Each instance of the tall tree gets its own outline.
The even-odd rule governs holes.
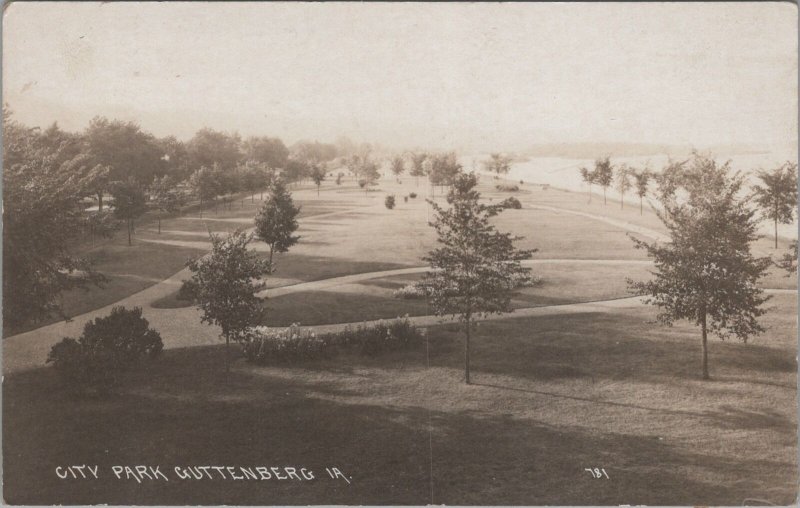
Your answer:
[[[435,218],[431,225],[436,229],[439,246],[422,259],[431,264],[431,271],[426,274],[421,285],[437,315],[456,315],[463,325],[465,342],[465,382],[470,384],[470,344],[471,332],[476,316],[511,311],[510,302],[517,280],[527,275],[529,270],[521,266],[520,261],[529,258],[533,251],[517,249],[513,243],[521,238],[497,231],[491,220],[505,209],[504,204],[488,205],[480,203],[480,195],[475,189],[477,181],[476,175],[460,173],[455,178],[447,196],[450,207],[445,209],[434,202],[429,201],[435,212]]]
[[[125,221],[127,225],[128,239],[128,246],[132,245],[131,235],[134,228],[134,221],[146,212],[146,199],[144,189],[133,177],[123,181],[112,182],[110,191],[114,199],[113,210],[114,208],[114,214],[117,218]]]
[[[658,318],[662,323],[671,324],[676,320],[688,320],[701,327],[702,364],[702,379],[709,379],[707,337],[710,332],[724,339],[733,336],[745,341],[751,336],[764,330],[756,320],[765,312],[761,306],[767,299],[757,284],[772,261],[767,257],[757,258],[752,255],[750,245],[757,237],[757,222],[747,200],[738,197],[744,180],[740,174],[728,175],[728,165],[718,166],[712,159],[696,155],[685,170],[685,176],[678,188],[682,191],[660,200],[664,210],[655,211],[669,231],[670,243],[649,243],[633,238],[636,247],[645,250],[655,263],[654,279],[644,282],[628,281],[631,289],[645,295],[645,302],[661,309]]]
[[[761,185],[753,185],[753,191],[755,200],[765,217],[771,219],[774,223],[774,233],[775,249],[778,249],[778,223],[791,224],[797,204],[797,164],[787,162],[771,171],[760,171],[756,174],[761,181]]]
[[[201,320],[206,323],[219,326],[226,342],[225,365],[229,371],[228,350],[231,341],[240,341],[245,339],[252,327],[258,325],[263,314],[262,299],[255,295],[267,286],[263,278],[271,272],[271,264],[258,256],[256,252],[248,248],[253,235],[237,230],[224,238],[210,233],[212,248],[210,254],[189,262],[188,267],[192,273],[192,278],[184,282],[183,294],[190,296],[203,313]]]
[[[498,153],[491,153],[490,158],[483,162],[484,169],[488,172],[494,173],[498,175],[506,174],[510,171],[511,163],[511,158]]]
[[[90,123],[84,134],[87,153],[93,157],[95,163],[109,168],[108,183],[133,179],[141,186],[149,184],[156,175],[160,175],[164,173],[163,148],[153,135],[145,132],[135,123],[96,117]],[[108,189],[98,189],[99,208],[102,209],[102,192]]]
[[[625,164],[621,164],[618,169],[615,176],[615,186],[620,195],[621,209],[624,209],[624,195],[632,188],[631,175],[636,172]]]
[[[263,137],[251,137],[244,141],[242,148],[245,160],[250,160],[259,162],[267,165],[272,168],[284,168],[288,161],[289,151],[282,141],[278,138]]]
[[[603,188],[604,200],[604,205],[607,204],[606,192],[608,187],[612,184],[614,175],[613,168],[609,158],[605,157],[606,158],[599,159],[595,161],[594,177],[594,181]]]
[[[178,211],[185,202],[184,196],[177,187],[177,183],[171,175],[164,175],[163,177],[154,179],[150,187],[151,198],[151,202],[160,213],[158,215],[158,234],[161,234],[161,213],[173,213]]]
[[[295,206],[290,194],[281,180],[277,179],[273,184],[266,200],[255,217],[255,234],[258,239],[266,243],[269,247],[269,261],[271,265],[274,253],[287,252],[290,247],[297,243],[300,237],[292,235],[298,228],[297,216],[301,208]]]
[[[588,184],[588,198],[589,198],[588,202],[591,203],[592,197],[592,185],[595,181],[596,175],[594,171],[590,171],[585,167],[581,167],[579,170],[583,181]]]
[[[241,159],[240,146],[241,140],[238,134],[229,134],[204,127],[196,133],[186,146],[192,167],[199,167],[203,166],[212,167],[216,164],[223,170],[233,170]]]
[[[55,313],[63,315],[58,298],[60,293],[73,288],[102,283],[106,279],[93,271],[89,261],[70,252],[69,243],[82,232],[85,223],[83,198],[88,195],[96,179],[106,174],[107,168],[95,164],[91,157],[85,154],[63,161],[61,144],[55,148],[39,145],[38,131],[28,128],[12,119],[8,110],[3,110],[3,276],[3,324],[6,333],[24,324],[39,321]]]
[[[634,180],[634,186],[636,190],[636,193],[640,200],[640,215],[643,215],[643,199],[647,194],[651,173],[646,169],[638,171],[632,171],[632,175]]]

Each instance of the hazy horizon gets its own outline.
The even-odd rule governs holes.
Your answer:
[[[466,151],[522,151],[537,144],[592,143],[626,144],[639,143],[697,147],[742,146],[794,157],[797,149],[797,8],[789,4],[495,4],[79,3],[11,3],[4,15],[3,99],[22,123],[44,127],[56,121],[67,130],[82,130],[95,115],[134,121],[157,136],[173,135],[185,140],[203,127],[248,135],[274,135],[289,143],[302,139],[332,142],[340,136],[397,148],[415,146]]]

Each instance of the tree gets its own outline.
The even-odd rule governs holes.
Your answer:
[[[96,116],[90,123],[84,134],[86,145],[85,151],[93,158],[94,164],[101,165],[109,168],[108,178],[103,183],[109,185],[113,182],[134,179],[141,187],[149,184],[156,175],[163,174],[165,169],[163,160],[164,154],[163,148],[153,135],[145,132],[135,123],[108,119]],[[99,186],[96,192],[98,200],[98,208],[102,211],[102,196],[107,187]]]
[[[114,214],[117,218],[125,221],[127,225],[128,239],[128,245],[132,246],[131,235],[134,228],[134,221],[146,212],[146,200],[144,191],[137,181],[131,178],[124,181],[112,182],[111,187],[111,192],[114,199]]]
[[[70,244],[84,230],[85,220],[83,198],[89,195],[97,179],[107,174],[107,168],[99,165],[86,153],[71,157],[62,153],[65,148],[62,144],[55,147],[40,144],[38,131],[28,128],[12,119],[10,111],[3,109],[3,276],[3,324],[6,332],[16,327],[43,319],[56,312],[65,318],[57,299],[61,292],[94,284],[100,285],[107,279],[93,271],[89,261],[71,252]]]
[[[219,183],[216,178],[214,172],[210,168],[203,166],[194,172],[189,179],[189,184],[193,192],[200,202],[200,217],[202,217],[204,201],[213,200],[219,193]]]
[[[480,195],[475,189],[477,181],[476,175],[461,173],[455,177],[446,199],[450,206],[447,210],[430,200],[436,215],[431,225],[436,229],[439,246],[422,259],[430,263],[431,269],[424,277],[421,286],[437,315],[456,315],[464,326],[465,340],[465,381],[470,384],[470,334],[476,316],[511,311],[510,302],[516,280],[527,275],[529,271],[521,266],[520,261],[529,258],[533,251],[517,249],[513,243],[521,238],[497,231],[490,220],[504,210],[504,204],[488,205],[480,203]]]
[[[709,379],[707,335],[712,332],[723,339],[733,336],[745,341],[750,336],[764,331],[756,319],[765,312],[760,306],[768,299],[756,284],[772,261],[768,258],[754,258],[749,246],[757,237],[757,222],[747,200],[738,197],[743,181],[741,174],[728,175],[728,165],[719,166],[711,159],[695,154],[690,166],[685,169],[685,178],[679,187],[682,191],[680,199],[674,195],[661,200],[664,209],[655,211],[669,231],[670,243],[647,243],[632,237],[637,248],[646,250],[655,263],[654,279],[646,282],[628,281],[630,289],[645,295],[645,302],[660,308],[658,319],[669,326],[676,320],[688,320],[701,327],[702,361],[702,379]]]
[[[448,153],[434,154],[427,159],[431,162],[428,174],[432,186],[437,185],[443,187],[447,185],[451,185],[457,175],[462,171],[462,167],[453,151]]]
[[[756,174],[761,181],[761,185],[753,185],[753,191],[754,197],[764,216],[774,221],[775,249],[778,249],[778,223],[789,224],[793,221],[795,208],[797,204],[797,164],[787,162],[772,171],[760,171]]]
[[[640,199],[640,215],[643,215],[643,200],[647,193],[651,174],[648,170],[645,169],[640,171],[632,171],[631,174],[634,180],[634,185],[637,195]]]
[[[506,174],[510,171],[511,161],[512,159],[499,153],[491,153],[489,159],[485,160],[483,163],[484,168],[487,172],[496,173],[497,175]]]
[[[613,178],[613,168],[608,157],[601,159],[595,160],[594,181],[603,188],[604,200],[604,205],[607,204],[606,193],[607,188],[612,184]]]
[[[311,177],[317,187],[319,197],[320,187],[322,183],[325,179],[326,173],[324,166],[318,163],[314,163],[311,167]]]
[[[221,328],[221,335],[226,340],[225,359],[226,371],[229,370],[228,351],[230,342],[244,340],[253,326],[257,325],[263,315],[262,299],[256,295],[267,286],[263,278],[271,272],[271,263],[258,257],[257,252],[247,249],[253,235],[237,230],[225,237],[210,233],[212,248],[209,255],[190,261],[187,265],[192,273],[192,278],[184,282],[183,295],[189,295],[203,313],[201,320],[205,323],[216,325]]]
[[[216,164],[223,170],[233,170],[242,158],[239,148],[241,141],[238,134],[228,134],[207,128],[202,128],[194,136],[186,145],[187,152],[191,162],[192,167],[212,167]]]
[[[191,174],[191,169],[189,155],[185,144],[173,136],[169,136],[156,140],[162,153],[161,160],[164,173],[172,176],[175,181],[181,181],[187,179]]]
[[[404,172],[405,168],[403,158],[399,156],[397,156],[392,159],[391,166],[391,170],[399,182],[400,178],[400,175]]]
[[[418,154],[411,154],[411,158],[412,166],[409,173],[410,175],[415,177],[415,185],[418,186],[419,176],[425,176],[425,170],[423,164],[429,155],[422,153]]]
[[[272,264],[274,252],[285,252],[299,240],[299,236],[292,235],[298,229],[297,216],[301,208],[295,206],[291,196],[282,181],[278,179],[273,184],[266,200],[255,217],[255,233],[257,238],[267,244],[270,248],[269,263]]]
[[[588,196],[589,198],[589,203],[591,203],[592,197],[592,185],[595,181],[596,175],[594,171],[589,171],[586,167],[581,167],[579,170],[583,181],[588,184],[589,188]]]
[[[151,185],[150,190],[152,203],[160,212],[164,213],[173,213],[178,211],[185,201],[183,194],[177,189],[177,183],[173,177],[169,175],[164,175],[163,177],[155,179]],[[161,234],[161,213],[158,216],[158,233]]]
[[[306,141],[299,141],[292,146],[291,151],[294,157],[313,163],[326,162],[335,159],[337,155],[337,149],[335,145],[331,144],[320,143],[316,141],[312,142]]]
[[[630,180],[631,174],[636,172],[631,168],[629,168],[626,164],[622,164],[618,169],[616,173],[615,184],[616,188],[620,194],[621,204],[621,209],[624,209],[624,194],[631,189],[632,185]]]
[[[243,143],[242,148],[245,159],[259,162],[273,168],[284,168],[288,161],[289,151],[284,144],[279,138],[273,138],[265,137],[250,137]]]

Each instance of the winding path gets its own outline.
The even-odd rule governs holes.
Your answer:
[[[217,327],[203,324],[200,319],[200,312],[194,307],[171,309],[157,309],[150,306],[151,302],[168,295],[190,275],[188,269],[183,269],[170,277],[117,302],[75,317],[69,322],[59,322],[3,339],[3,375],[43,366],[51,346],[65,336],[79,336],[86,322],[108,314],[113,306],[142,307],[144,315],[162,335],[165,348],[176,348],[219,344],[219,332]],[[508,319],[570,313],[603,312],[640,306],[642,302],[639,296],[583,303],[553,305],[520,309],[508,314],[487,316],[483,319]],[[275,297],[293,293],[323,289],[372,279],[398,275],[422,273],[429,269],[423,266],[356,274],[272,288],[264,291],[261,296]],[[599,216],[573,210],[543,205],[529,205],[525,208],[549,210],[558,213],[566,213],[602,222],[661,241],[666,239],[665,235],[648,228],[603,216]],[[524,261],[525,265],[546,264],[588,264],[643,265],[652,264],[648,260],[563,259],[535,259]],[[418,326],[429,326],[453,321],[451,319],[428,315],[411,317],[411,321]],[[351,324],[342,323],[308,327],[318,332],[338,331]],[[363,206],[355,209],[342,210],[309,216],[304,218],[313,220],[323,217],[363,210]],[[770,293],[798,294],[796,289],[779,290],[766,290]]]

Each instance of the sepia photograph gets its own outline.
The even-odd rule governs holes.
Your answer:
[[[449,2],[123,2],[17,1],[3,4],[2,42],[2,500],[8,505],[344,506],[789,506],[798,503],[798,6],[787,2]]]

